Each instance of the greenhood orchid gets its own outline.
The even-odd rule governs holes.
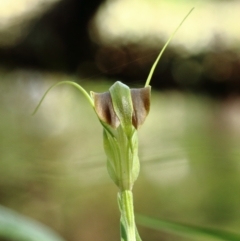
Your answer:
[[[167,46],[170,42],[177,31],[193,9],[186,15],[186,16],[168,40],[159,54],[151,69],[144,88],[132,89],[119,81],[114,83],[107,92],[99,93],[91,92],[89,95],[84,88],[74,82],[68,81],[59,82],[48,89],[40,101],[33,114],[35,114],[45,97],[52,88],[62,84],[68,84],[77,88],[87,99],[93,108],[103,128],[103,141],[105,153],[107,157],[107,167],[109,175],[119,189],[118,202],[121,215],[121,241],[139,241],[141,240],[135,225],[132,189],[135,182],[139,174],[140,167],[138,155],[138,143],[137,130],[144,122],[150,110],[150,98],[151,92],[150,81],[157,64]]]
[[[113,181],[118,186],[120,190],[132,190],[134,181],[137,179],[139,171],[138,146],[137,129],[144,121],[149,111],[150,105],[150,86],[138,89],[132,89],[118,81],[109,89],[109,92],[98,94],[99,93],[90,92],[94,101],[94,107],[97,115],[103,127],[103,134],[104,148],[107,159],[107,166],[109,174]]]

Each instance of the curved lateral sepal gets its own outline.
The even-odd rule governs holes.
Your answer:
[[[87,99],[91,105],[93,107],[94,107],[94,103],[92,99],[88,93],[87,93],[85,89],[78,84],[72,81],[63,81],[59,82],[51,86],[45,93],[36,107],[32,114],[33,115],[35,115],[42,103],[46,96],[50,91],[51,90],[55,87],[63,84],[68,84],[73,86],[77,88]]]
[[[193,7],[189,12],[184,18],[173,33],[171,35],[163,47],[154,63],[152,66],[147,79],[145,85],[145,87],[149,86],[153,73],[163,53],[164,52],[168,45],[171,41],[180,27],[181,27],[183,23],[190,14],[194,9]]]

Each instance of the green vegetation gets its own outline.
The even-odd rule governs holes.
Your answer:
[[[21,241],[19,240],[26,241],[26,240],[37,241],[41,240],[48,241],[65,241],[61,237],[56,234],[47,227],[35,221],[25,217],[25,216],[20,215],[13,211],[4,207],[0,206],[0,236],[8,239]]]

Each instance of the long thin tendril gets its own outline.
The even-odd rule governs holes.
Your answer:
[[[71,85],[75,87],[85,96],[92,106],[93,107],[94,107],[94,103],[92,98],[90,96],[86,91],[84,88],[83,88],[78,84],[74,82],[70,81],[62,81],[60,82],[59,82],[51,86],[45,93],[36,107],[32,114],[33,115],[37,112],[42,103],[46,96],[50,91],[51,90],[55,87],[59,85],[66,84],[67,84]]]
[[[150,83],[153,73],[161,57],[166,48],[173,38],[178,30],[182,25],[186,19],[194,9],[193,7],[189,12],[184,18],[173,33],[171,35],[160,52],[157,58],[152,66],[145,84],[145,87],[147,87]]]

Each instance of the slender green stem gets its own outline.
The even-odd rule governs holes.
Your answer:
[[[93,107],[94,107],[94,103],[92,98],[90,96],[86,91],[84,88],[83,88],[78,84],[74,82],[70,81],[63,81],[59,82],[51,86],[45,93],[41,99],[39,103],[33,112],[32,115],[34,115],[38,110],[46,96],[50,91],[51,90],[55,87],[59,85],[66,84],[67,84],[71,85],[75,87],[85,96],[92,106]]]
[[[128,190],[124,191],[122,191],[119,193],[120,197],[121,213],[121,217],[124,223],[127,240],[125,241],[136,241],[136,235],[135,222],[134,213],[133,200],[133,196],[132,191]]]
[[[152,66],[145,84],[145,87],[147,87],[150,83],[153,73],[161,57],[166,48],[173,38],[178,30],[182,25],[183,23],[190,14],[194,9],[193,7],[189,12],[184,18],[181,22],[176,29],[169,38],[160,52],[157,58]]]

